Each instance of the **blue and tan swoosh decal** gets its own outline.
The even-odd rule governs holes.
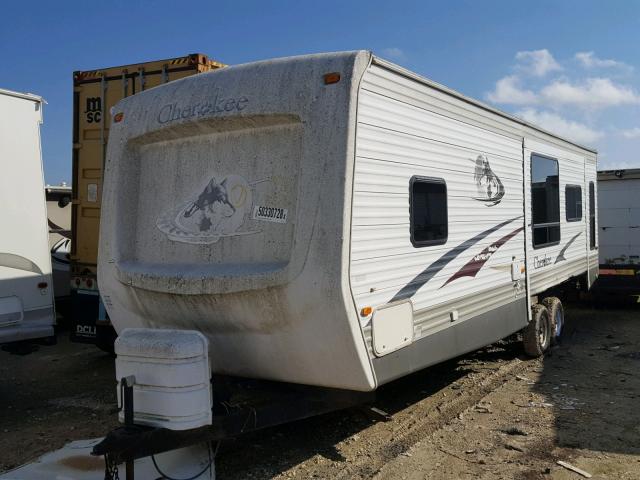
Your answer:
[[[428,282],[447,265],[465,251],[494,232],[507,225],[524,217],[518,216],[498,224],[478,234],[455,247],[444,254],[416,276],[399,291],[393,297],[389,302],[392,302],[405,299],[410,298],[423,286]]]
[[[440,288],[442,288],[451,282],[462,277],[475,277],[480,270],[484,265],[499,248],[519,233],[524,230],[524,227],[520,227],[504,236],[484,249],[470,260],[457,272],[448,279]]]
[[[566,259],[564,255],[569,247],[577,238],[582,232],[579,232],[579,233],[573,236],[561,250],[558,255],[554,263],[555,264]]]

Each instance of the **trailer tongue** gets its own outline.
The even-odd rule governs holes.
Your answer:
[[[51,472],[70,480],[107,480],[143,478],[215,478],[214,460],[219,441],[257,430],[373,401],[376,392],[361,392],[224,376],[210,376],[207,340],[200,332],[186,330],[125,329],[115,343],[120,419],[124,425],[109,432],[105,438],[72,443],[60,450],[47,455],[33,463],[0,477],[4,480],[41,480],[50,478]],[[119,473],[124,464],[125,477]]]
[[[212,443],[244,433],[352,406],[373,399],[373,393],[349,391],[275,382],[223,377],[211,379],[207,339],[198,331],[136,328],[123,330],[115,343],[119,406],[121,404],[120,419],[125,425],[112,431],[92,449],[92,454],[105,456],[105,479],[117,479],[118,465],[125,463],[127,480],[135,477],[135,460],[194,445]]]

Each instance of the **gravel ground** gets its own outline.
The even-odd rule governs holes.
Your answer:
[[[562,345],[552,350],[544,359],[528,360],[523,357],[517,343],[503,342],[402,379],[380,389],[375,406],[389,413],[390,419],[384,421],[365,408],[354,408],[249,434],[222,444],[216,460],[219,479],[324,478],[431,479],[578,479],[582,477],[556,463],[563,460],[602,479],[640,479],[640,310],[595,310],[567,307],[567,332]],[[0,351],[0,473],[74,440],[100,436],[117,424],[115,412],[115,387],[113,359],[90,346],[71,344],[61,335],[59,344],[22,357]]]

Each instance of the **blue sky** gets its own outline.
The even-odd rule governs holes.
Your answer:
[[[368,49],[443,84],[600,150],[600,169],[640,166],[640,2],[630,1],[450,1],[390,2],[306,1],[144,1],[140,0],[91,2],[26,0],[4,4],[0,23],[0,88],[37,93],[47,100],[42,137],[46,182],[53,183],[71,179],[71,128],[72,72],[202,52],[225,63],[234,64],[275,57],[336,50]]]

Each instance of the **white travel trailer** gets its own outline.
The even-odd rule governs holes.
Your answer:
[[[483,346],[523,329],[527,352],[540,355],[562,327],[562,306],[546,292],[572,278],[588,289],[598,274],[595,204],[596,152],[487,106],[364,51],[294,57],[233,66],[166,84],[122,100],[113,110],[104,184],[98,278],[106,310],[119,333],[130,327],[195,330],[206,336],[212,373],[368,392],[400,376]]]
[[[38,96],[4,90],[0,90],[0,160],[3,169],[0,178],[0,223],[2,230],[0,237],[0,343],[5,343],[40,338],[53,338],[54,332],[55,314],[53,300],[51,259],[48,244],[48,234],[40,140],[40,130],[43,100]]]

